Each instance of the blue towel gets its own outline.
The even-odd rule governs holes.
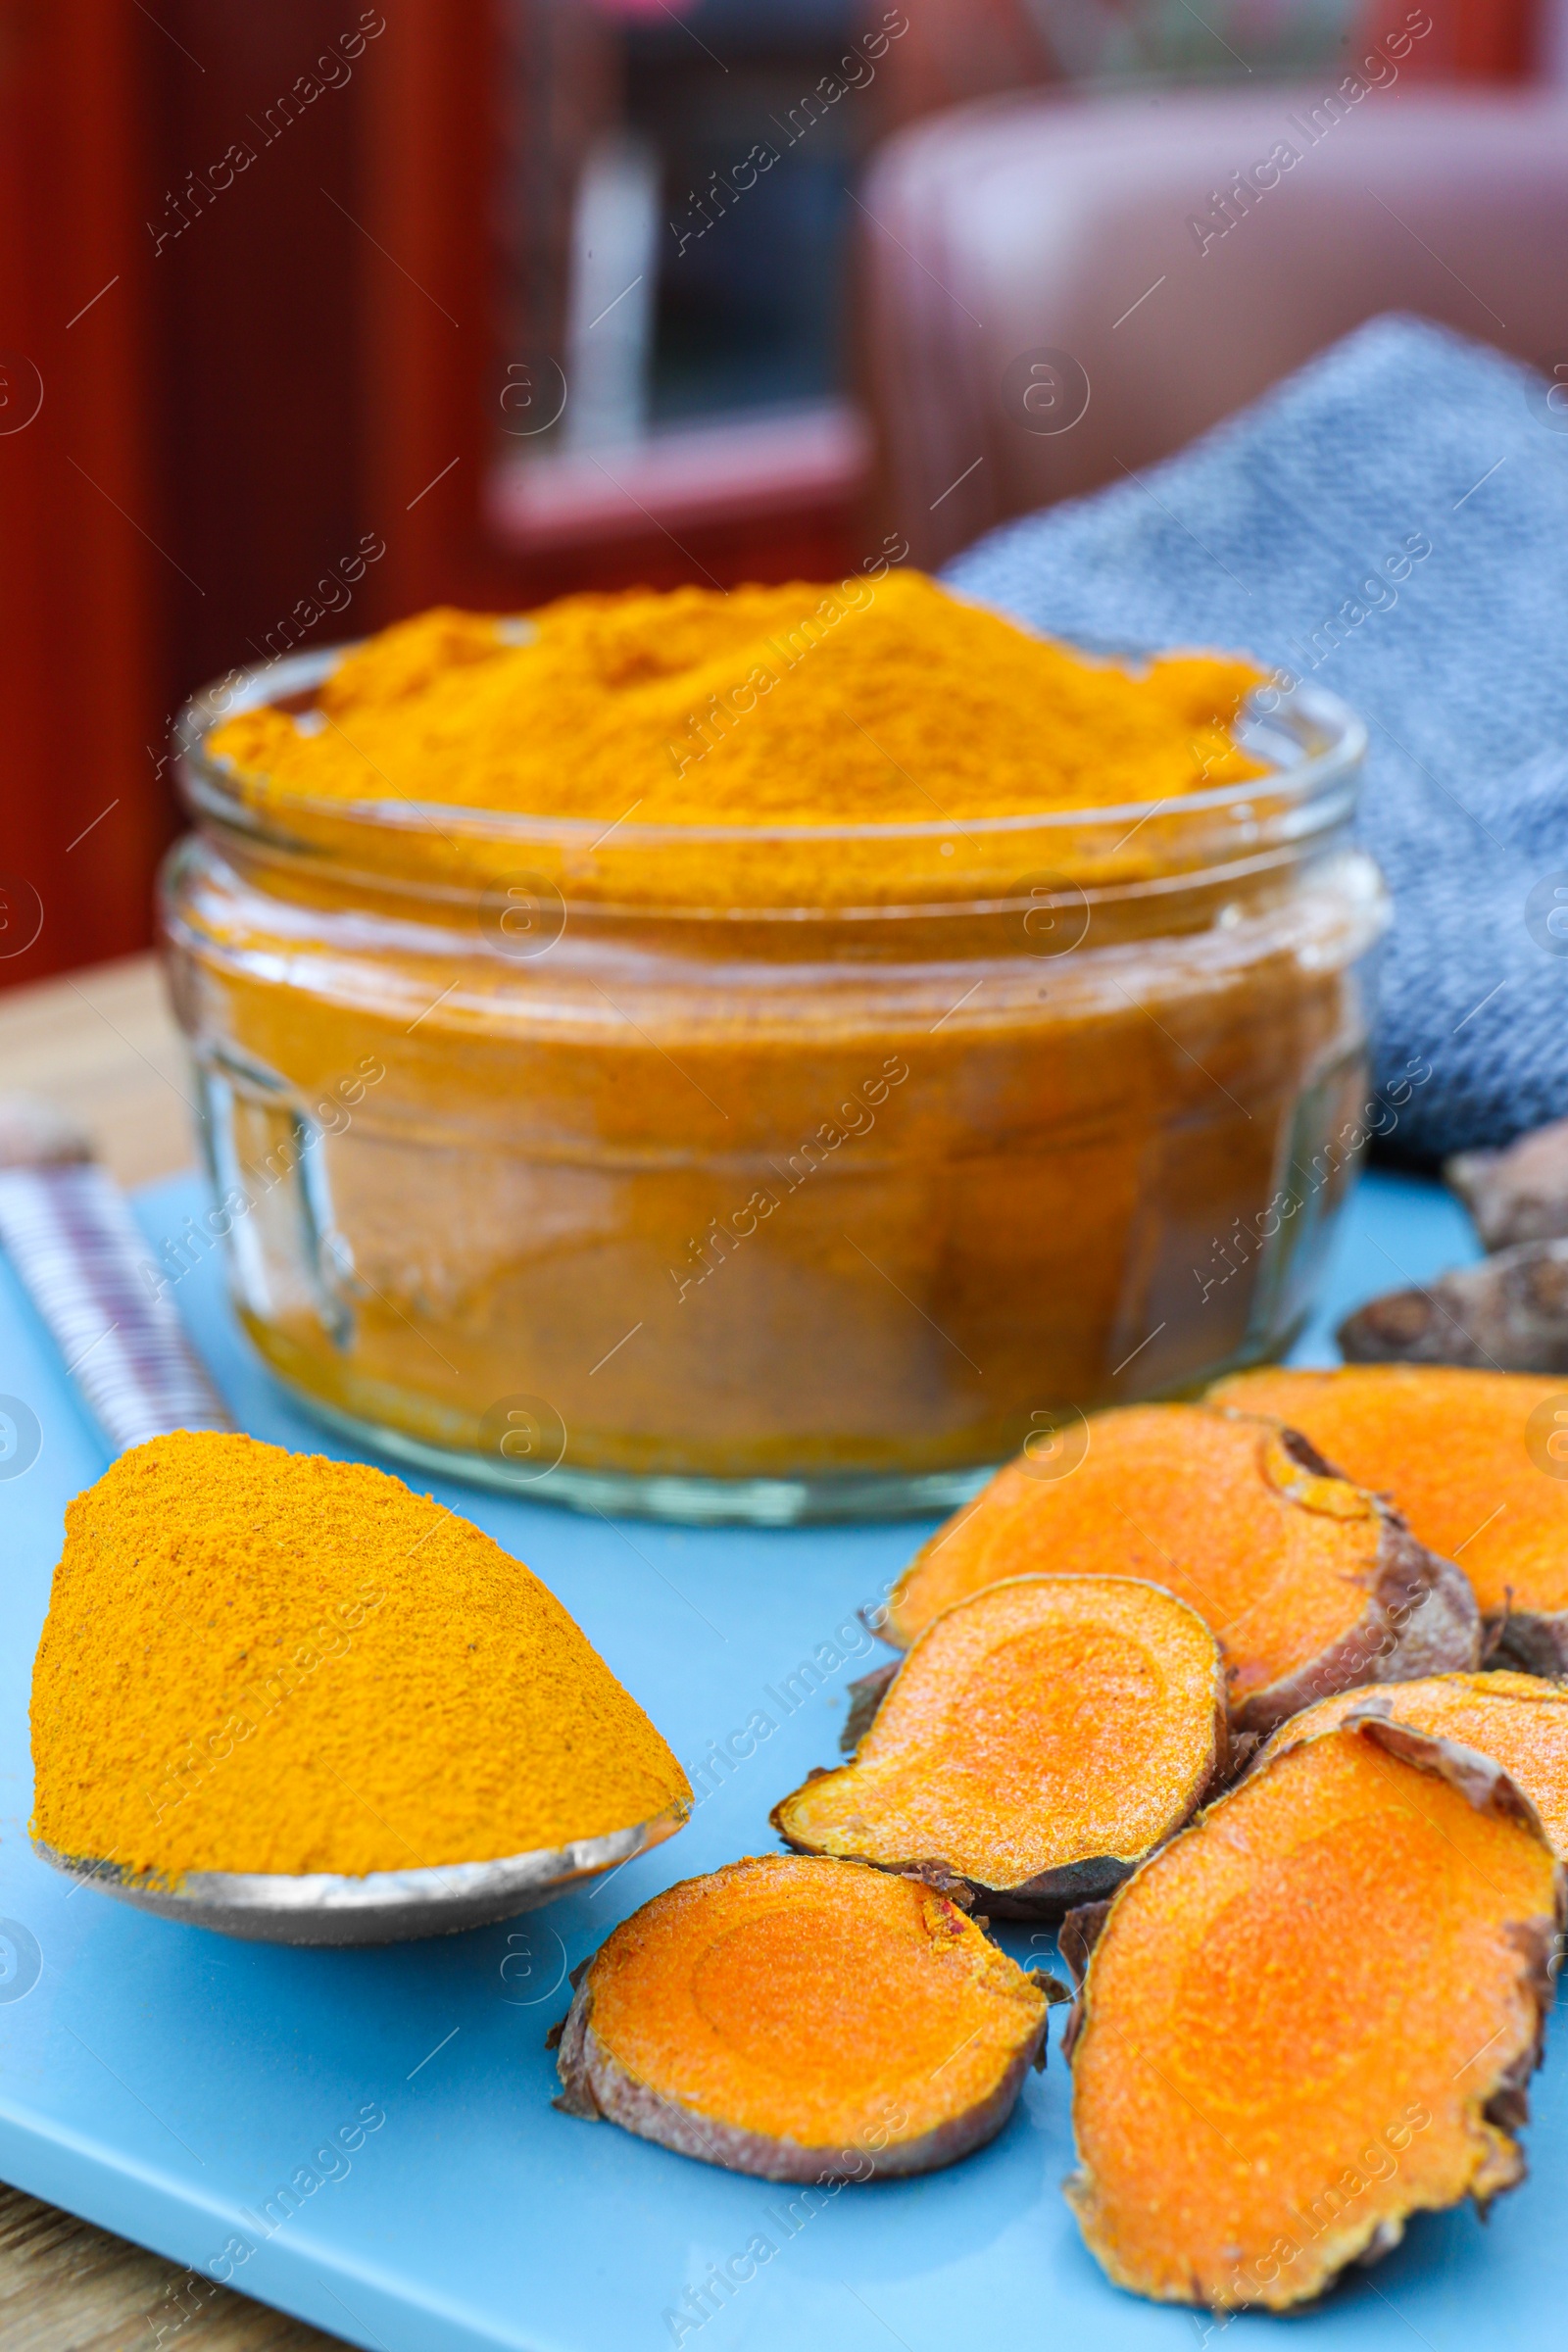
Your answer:
[[[1410,1101],[1394,1145],[1419,1159],[1491,1145],[1568,1113],[1568,393],[1492,350],[1410,317],[1387,316],[1359,329],[1191,447],[1140,476],[995,530],[948,566],[947,584],[1053,634],[1102,645],[1204,644],[1243,649],[1333,689],[1366,719],[1371,740],[1358,826],[1392,886],[1396,921],[1381,962],[1375,1055],[1380,1084],[1424,1056],[1435,1075]]]

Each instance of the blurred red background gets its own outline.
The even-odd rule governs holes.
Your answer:
[[[589,189],[602,235],[634,259],[657,210],[660,238],[701,237],[705,193],[750,119],[773,120],[880,10],[830,0],[698,0],[680,15],[653,0],[271,0],[264,10],[205,0],[5,0],[0,14],[0,517],[5,722],[0,742],[0,985],[12,986],[144,946],[157,858],[177,824],[168,770],[169,722],[189,688],[238,662],[358,632],[439,599],[516,609],[575,587],[830,574],[857,559],[874,532],[874,429],[855,398],[853,183],[875,138],[935,107],[1080,73],[1046,0],[906,0],[907,29],[867,87],[754,207],[724,265],[643,270],[626,290],[626,330],[570,425],[536,431],[607,260],[583,229]],[[1553,14],[1542,0],[1427,0],[1434,23],[1403,80],[1521,80],[1550,71]],[[1348,3],[1312,18],[1326,58],[1405,12]],[[1265,56],[1258,70],[1303,70],[1311,49]],[[1183,55],[1155,66],[1189,79],[1207,69]],[[1119,13],[1105,0],[1096,22],[1115,47]]]

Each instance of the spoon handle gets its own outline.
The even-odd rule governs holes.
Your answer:
[[[117,1452],[175,1429],[230,1431],[234,1426],[164,1291],[122,1194],[88,1156],[61,1156],[33,1155],[0,1150],[0,1243],[47,1327],[85,1402]]]

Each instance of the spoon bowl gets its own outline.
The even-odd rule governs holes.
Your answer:
[[[614,1869],[675,1834],[689,1815],[683,1802],[637,1826],[552,1849],[542,1849],[484,1862],[434,1866],[363,1875],[191,1872],[176,1882],[125,1872],[117,1864],[61,1854],[35,1838],[34,1851],[49,1864],[76,1881],[158,1915],[245,1939],[305,1946],[375,1945],[418,1939],[494,1924],[549,1901],[571,1886]]]

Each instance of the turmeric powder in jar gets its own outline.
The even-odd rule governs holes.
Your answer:
[[[573,597],[520,618],[434,611],[350,650],[292,659],[196,700],[182,722],[182,777],[200,828],[172,857],[165,911],[175,1001],[201,1074],[205,1130],[237,1308],[263,1356],[321,1415],[405,1457],[592,1507],[767,1522],[948,1507],[1020,1446],[1047,1477],[1068,1460],[1076,1411],[1187,1390],[1282,1349],[1298,1325],[1362,1133],[1366,1013],[1360,967],[1386,917],[1376,867],[1347,840],[1361,730],[1328,695],[1268,687],[1247,661],[1200,654],[1095,661],[952,597],[918,573],[872,568],[838,585]]]

